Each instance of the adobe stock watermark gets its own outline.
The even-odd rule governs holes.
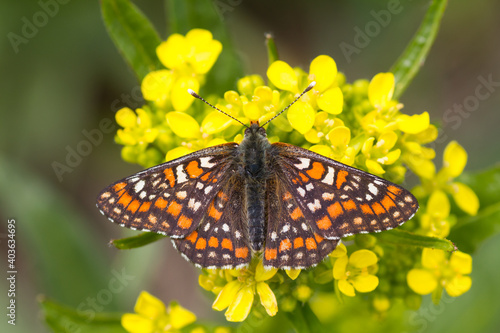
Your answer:
[[[106,306],[110,304],[115,296],[123,291],[135,278],[135,276],[126,274],[125,268],[122,268],[121,272],[114,270],[111,271],[112,277],[109,281],[107,286],[99,291],[92,297],[88,297],[77,306],[77,314],[83,318],[87,323],[92,321],[98,312],[103,312]],[[65,331],[77,333],[81,330],[81,326],[69,321],[64,322]]]
[[[439,304],[432,303],[427,306],[423,307],[416,311],[411,314],[409,318],[409,323],[414,329],[410,332],[417,333],[424,332],[428,329],[429,322],[433,322],[437,319],[439,315],[443,313],[447,305],[452,303],[457,299],[450,296],[445,292],[444,292]],[[409,333],[408,331],[404,333]]]
[[[59,13],[60,5],[64,5],[70,2],[70,0],[39,0],[37,4],[41,8],[30,17],[24,16],[21,19],[21,27],[19,33],[11,32],[6,35],[16,55],[20,50],[20,46],[24,44],[28,44],[30,40],[36,37],[40,30],[47,25],[51,18],[55,17]]]
[[[381,33],[382,29],[387,27],[391,23],[393,14],[394,16],[402,12],[403,8],[399,0],[388,0],[386,9],[382,9],[378,11],[371,10],[370,15],[374,18],[364,25],[363,29],[358,26],[354,27],[353,45],[346,42],[341,42],[339,46],[347,62],[350,63],[354,54],[358,55],[365,48],[369,45],[373,38],[377,37]]]
[[[235,7],[239,6],[243,1],[244,0],[213,0],[213,4],[217,13],[218,14],[221,21],[224,21],[224,16],[226,13],[230,13],[234,11]]]

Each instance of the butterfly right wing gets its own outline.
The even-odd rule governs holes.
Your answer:
[[[150,231],[163,234],[175,238],[182,238],[190,234],[198,227],[210,204],[221,188],[233,174],[236,168],[233,160],[238,147],[237,143],[230,143],[207,148],[145,170],[117,182],[109,186],[100,193],[97,200],[97,206],[103,215],[107,216],[111,221],[134,230]]]

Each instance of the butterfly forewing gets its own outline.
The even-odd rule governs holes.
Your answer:
[[[272,144],[273,154],[276,158],[275,164],[280,167],[281,181],[287,183],[292,197],[296,198],[298,206],[313,230],[323,237],[330,239],[339,239],[353,234],[375,232],[395,228],[411,218],[418,208],[418,202],[410,192],[397,185],[383,179],[327,158],[305,149],[282,143]]]
[[[148,169],[110,185],[99,194],[97,201],[97,206],[110,220],[126,227],[137,230],[151,231],[177,238],[185,237],[193,232],[199,225],[210,203],[234,172],[233,155],[237,148],[238,144],[232,143],[204,149],[169,162]]]

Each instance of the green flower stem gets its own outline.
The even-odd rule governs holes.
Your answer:
[[[110,243],[119,249],[130,249],[140,247],[149,244],[158,240],[167,237],[157,233],[149,232],[145,232],[136,236],[125,238],[113,240]]]
[[[311,309],[307,302],[302,305],[298,304],[292,312],[286,312],[287,317],[293,326],[296,332],[303,333],[321,333],[326,332],[325,327],[324,327]]]
[[[111,38],[120,52],[132,68],[139,80],[141,82],[145,75],[152,71],[158,70],[161,66],[156,53],[156,47],[161,43],[160,38],[151,23],[137,7],[128,0],[101,0],[101,6],[102,14],[104,19],[105,25]]]
[[[446,239],[439,238],[426,236],[410,233],[410,232],[398,229],[391,230],[385,231],[377,235],[377,237],[380,241],[394,244],[399,245],[408,246],[428,247],[427,248],[439,249],[447,251],[452,251],[456,250],[455,245],[450,241]]]
[[[396,84],[393,99],[397,100],[407,88],[424,63],[437,34],[443,14],[447,4],[447,0],[434,0],[427,11],[422,23],[416,33],[403,53],[389,71],[395,75]]]

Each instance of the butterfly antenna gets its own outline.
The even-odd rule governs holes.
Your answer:
[[[280,115],[285,111],[288,109],[295,103],[306,93],[312,89],[316,84],[315,80],[314,82],[313,80],[298,97],[286,107],[281,111],[261,126],[262,127],[273,120]]]
[[[220,109],[210,103],[200,96],[195,92],[191,89],[188,89],[189,94],[198,99],[199,99],[214,109],[224,114],[234,120],[238,122],[244,126],[248,128],[248,126],[244,124],[244,123],[232,116]]]

